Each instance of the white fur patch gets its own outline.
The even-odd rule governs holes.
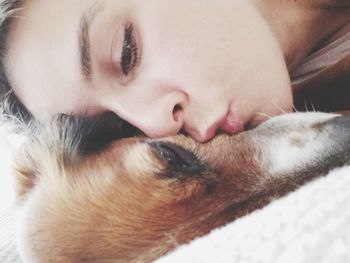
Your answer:
[[[318,158],[320,158],[325,147],[323,142],[319,139],[316,133],[310,130],[302,134],[299,134],[295,132],[282,137],[269,143],[269,150],[271,158],[270,160],[271,164],[270,173],[275,174],[284,173],[295,170],[297,168],[314,161]]]

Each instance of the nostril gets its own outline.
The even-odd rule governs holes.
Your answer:
[[[173,117],[176,122],[178,122],[180,119],[181,111],[182,113],[183,109],[181,105],[180,104],[176,104],[173,109]]]

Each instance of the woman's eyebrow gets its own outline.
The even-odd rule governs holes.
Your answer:
[[[79,35],[79,46],[80,60],[81,70],[85,78],[89,80],[91,78],[92,72],[91,46],[90,45],[90,27],[93,21],[97,14],[103,10],[103,6],[100,3],[100,1],[96,1],[83,13],[80,20]]]

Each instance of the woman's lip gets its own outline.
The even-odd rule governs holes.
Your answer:
[[[236,134],[243,131],[244,127],[244,124],[242,120],[238,118],[236,114],[234,114],[234,110],[230,107],[225,115],[213,124],[203,133],[199,133],[198,130],[190,128],[189,126],[185,126],[184,131],[185,131],[193,137],[196,141],[201,142],[205,142],[211,140],[217,133],[218,132],[222,132],[228,134]]]
[[[223,122],[220,126],[219,129],[224,132],[230,134],[236,134],[242,132],[244,128],[244,124],[242,120],[237,116],[232,108],[231,106]]]

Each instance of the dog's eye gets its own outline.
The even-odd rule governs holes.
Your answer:
[[[150,144],[155,151],[156,155],[163,161],[167,164],[168,169],[175,171],[182,172],[192,172],[197,171],[201,166],[200,162],[196,156],[192,153],[183,148],[182,147],[172,143],[160,142],[152,142]]]

